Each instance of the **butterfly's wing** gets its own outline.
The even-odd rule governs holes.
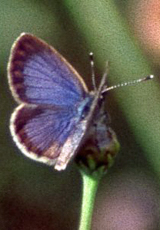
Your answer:
[[[55,165],[58,157],[61,153],[62,149],[65,144],[66,140],[72,135],[77,126],[77,120],[73,111],[68,107],[48,106],[32,105],[26,106],[22,105],[18,106],[12,115],[11,120],[12,125],[11,130],[14,140],[23,153],[29,157],[35,160],[43,162],[51,165]],[[65,167],[68,162],[67,161],[66,165],[64,161]]]
[[[71,158],[77,153],[78,148],[79,148],[87,130],[88,126],[88,121],[87,119],[83,119],[85,120],[81,120],[78,124],[77,122],[75,126],[72,130],[69,137],[66,140],[61,150],[61,154],[58,157],[55,164],[54,168],[57,170],[64,170],[66,167]]]
[[[10,87],[13,95],[18,102],[23,103],[35,104],[60,105],[74,105],[79,101],[83,100],[87,94],[87,90],[86,86],[84,82],[80,76],[76,71],[55,49],[43,41],[30,34],[23,33],[15,42],[12,48],[8,66],[8,72]]]
[[[76,150],[85,132],[86,128],[83,121],[81,121],[81,114],[86,102],[86,98],[91,99],[84,82],[78,74],[73,68],[58,52],[41,40],[29,34],[22,34],[16,41],[13,46],[9,60],[8,71],[10,87],[14,97],[21,105],[17,107],[13,114],[12,114],[10,127],[12,135],[17,145],[25,155],[33,159],[57,166],[55,165],[59,156],[60,158],[58,165],[63,165],[56,168],[60,170],[65,168],[70,158]],[[69,141],[71,136],[75,146],[70,146]]]

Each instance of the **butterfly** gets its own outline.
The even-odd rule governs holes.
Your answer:
[[[73,67],[52,47],[42,40],[31,34],[26,33],[22,33],[14,43],[10,54],[8,66],[8,76],[9,84],[13,97],[19,104],[12,114],[10,122],[10,129],[13,139],[18,147],[24,154],[32,159],[51,165],[53,165],[56,170],[64,170],[72,158],[78,151],[85,138],[87,132],[92,122],[96,112],[99,108],[102,100],[102,92],[105,86],[107,74],[104,75],[98,88],[93,91],[89,92],[86,85],[81,77]]]
[[[84,146],[85,139],[89,139],[97,143],[99,142],[103,144],[110,136],[108,124],[108,117],[104,109],[104,99],[107,91],[121,86],[134,84],[138,82],[142,82],[154,78],[153,74],[144,78],[130,82],[109,87],[106,86],[107,72],[103,75],[98,88],[95,86],[93,91],[89,92],[86,85],[81,77],[75,69],[52,47],[42,40],[31,34],[26,33],[22,33],[13,44],[8,64],[8,75],[9,85],[13,96],[19,105],[12,114],[10,121],[10,130],[14,141],[21,151],[30,158],[45,163],[49,165],[53,165],[56,170],[64,170],[70,161],[77,153],[81,146]]]

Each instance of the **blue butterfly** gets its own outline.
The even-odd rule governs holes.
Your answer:
[[[79,149],[87,138],[88,133],[95,142],[101,142],[106,141],[109,137],[108,117],[104,110],[104,95],[106,91],[125,85],[130,85],[151,79],[155,76],[152,75],[130,82],[109,87],[106,87],[107,72],[103,75],[98,90],[95,86],[93,91],[89,92],[82,78],[72,66],[52,47],[40,39],[30,34],[22,33],[17,39],[13,45],[9,59],[8,70],[9,85],[13,96],[19,105],[14,111],[11,117],[10,128],[13,139],[22,152],[27,156],[38,161],[53,165],[56,170],[61,170],[65,169],[69,162]]]
[[[8,75],[10,88],[13,96],[19,105],[14,111],[11,117],[10,128],[13,139],[21,151],[27,156],[35,160],[46,163],[50,165],[54,165],[54,169],[61,170],[65,169],[69,161],[77,152],[82,143],[85,138],[88,129],[93,119],[97,106],[102,99],[102,94],[106,81],[106,73],[101,81],[99,88],[93,92],[89,92],[82,78],[70,64],[52,47],[40,39],[30,34],[22,33],[15,42],[11,50],[8,67]]]

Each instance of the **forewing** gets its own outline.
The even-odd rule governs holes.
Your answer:
[[[33,159],[39,161],[50,164],[50,165],[54,165],[57,159],[61,152],[62,147],[64,146],[65,142],[70,135],[72,131],[75,128],[77,121],[74,117],[75,117],[74,111],[67,107],[63,108],[56,106],[37,106],[33,105],[29,106],[26,106],[22,104],[16,109],[12,115],[10,127],[13,138],[17,145],[24,154]]]
[[[31,104],[56,105],[73,105],[79,101],[82,101],[85,97],[87,92],[88,92],[85,84],[82,79],[72,66],[52,47],[43,41],[30,34],[23,33],[15,42],[12,48],[8,66],[8,72],[10,87],[14,97],[19,102],[23,102]]]

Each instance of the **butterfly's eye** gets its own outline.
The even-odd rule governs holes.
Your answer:
[[[84,105],[86,106],[84,107],[82,112],[81,117],[83,119],[87,116],[90,110],[90,104],[86,104],[88,105]]]
[[[93,98],[88,97],[88,98],[85,99],[78,108],[78,113],[81,119],[84,119],[88,114],[90,110],[91,106],[91,105]]]

